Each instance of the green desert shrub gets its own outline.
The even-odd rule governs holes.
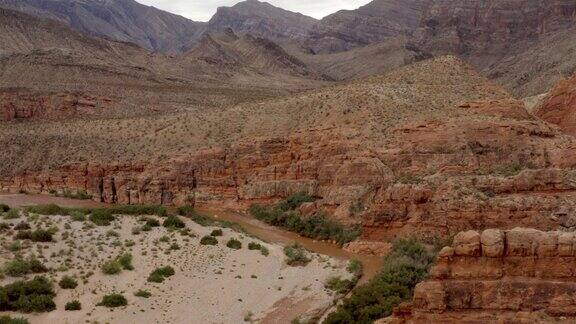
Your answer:
[[[110,210],[106,209],[97,209],[92,211],[89,218],[95,225],[100,226],[108,226],[112,223],[111,222],[115,220],[115,218],[113,214]]]
[[[220,229],[216,229],[211,232],[210,236],[217,237],[221,236],[223,235],[223,231]]]
[[[14,311],[27,313],[36,312],[48,312],[54,310],[56,306],[53,300],[55,294],[51,282],[45,277],[39,276],[29,281],[18,281],[0,288],[0,311]]]
[[[242,248],[242,244],[239,240],[232,238],[227,242],[226,246],[231,249],[238,250]]]
[[[351,296],[345,299],[342,304],[338,306],[337,310],[329,315],[323,323],[327,324],[354,323],[371,323],[375,320],[391,315],[393,308],[402,302],[409,300],[417,283],[424,279],[435,257],[435,252],[427,250],[424,245],[413,239],[403,239],[394,243],[391,253],[385,257],[383,266],[377,275],[364,285],[354,289]]]
[[[119,205],[107,209],[113,214],[122,215],[154,215],[163,217],[167,215],[167,210],[165,206],[159,205]]]
[[[3,316],[0,316],[0,324],[29,324],[29,322],[27,319],[23,318],[13,318],[7,315]]]
[[[88,194],[85,190],[79,190],[75,192],[70,191],[68,190],[64,190],[64,191],[61,195],[57,195],[55,196],[60,196],[71,199],[84,200],[88,200],[92,199],[92,196]]]
[[[104,306],[110,308],[120,307],[125,306],[128,304],[127,300],[123,295],[119,294],[111,294],[109,295],[105,295],[100,303],[97,304],[97,306]]]
[[[129,253],[124,253],[118,257],[118,261],[124,270],[130,270],[128,271],[134,270],[134,268],[132,264],[133,258],[133,256]]]
[[[25,230],[30,230],[31,228],[29,224],[25,222],[21,222],[14,226],[14,230],[20,231]]]
[[[82,309],[81,303],[77,300],[72,300],[74,301],[67,302],[65,305],[65,310],[68,311],[78,311]]]
[[[146,218],[146,220],[145,224],[150,227],[158,227],[160,226],[160,222],[156,219],[152,218]]]
[[[158,268],[153,271],[149,276],[147,280],[149,282],[162,283],[165,279],[166,278],[174,275],[175,274],[175,270],[171,267],[170,266],[166,266],[164,267]]]
[[[183,216],[188,217],[192,216],[195,212],[194,208],[191,206],[185,205],[187,206],[181,206],[177,208],[177,214]]]
[[[108,260],[110,261],[106,261],[101,267],[101,270],[104,274],[109,275],[114,275],[119,274],[122,270],[122,266],[118,260]]]
[[[84,222],[86,219],[86,215],[83,213],[79,211],[72,211],[70,212],[70,216],[72,220],[73,221],[80,222]]]
[[[286,264],[293,266],[306,266],[311,260],[308,255],[305,249],[297,244],[292,245],[284,247],[284,253],[286,257]]]
[[[257,219],[274,226],[282,227],[306,237],[321,240],[332,240],[341,245],[345,244],[354,240],[360,235],[360,229],[358,226],[346,227],[331,220],[322,213],[318,213],[310,217],[302,218],[296,210],[303,202],[313,201],[310,196],[303,194],[297,194],[278,204],[272,207],[266,207],[258,205],[253,205],[249,208],[249,212]]]
[[[169,228],[183,228],[185,227],[185,223],[177,216],[171,215],[164,220],[163,226]]]
[[[40,205],[27,207],[26,210],[31,213],[43,215],[68,215],[69,211],[65,208],[63,208],[55,204],[49,204],[47,205]]]
[[[345,294],[347,293],[355,286],[356,282],[352,280],[346,279],[342,279],[339,277],[332,277],[327,280],[325,284],[325,288],[341,294]]]
[[[141,289],[134,293],[134,294],[136,297],[147,298],[151,297],[152,295],[149,291],[143,290]]]
[[[211,236],[208,235],[201,238],[200,243],[202,245],[216,245],[218,244],[218,240],[215,237]]]
[[[20,211],[17,209],[10,209],[9,211],[4,214],[4,218],[7,219],[16,219],[20,217]]]
[[[10,208],[8,205],[4,204],[0,204],[0,212],[7,212],[11,209]]]
[[[42,262],[37,259],[33,257],[26,259],[16,259],[8,262],[4,265],[3,269],[3,273],[11,277],[20,277],[24,276],[28,274],[33,274],[44,273],[48,271],[48,268],[42,264]]]
[[[59,286],[63,289],[75,289],[78,285],[77,281],[73,278],[69,276],[63,276],[61,280],[58,282]]]
[[[52,235],[53,237],[53,232],[49,230],[41,229],[36,229],[38,230],[30,231],[28,230],[20,231],[16,234],[15,239],[22,240],[30,240],[34,242],[52,242],[53,240]]]

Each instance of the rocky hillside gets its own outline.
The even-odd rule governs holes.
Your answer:
[[[98,36],[120,41],[131,42],[150,50],[155,51],[175,53],[179,52],[193,40],[198,38],[205,28],[205,24],[192,21],[183,17],[140,4],[133,0],[0,0],[0,7],[18,10],[38,17],[53,19],[65,23],[77,30],[90,35]]]
[[[328,53],[348,50],[352,48],[381,42],[389,38],[404,35],[409,35],[419,27],[423,10],[430,0],[375,0],[357,10],[345,10],[339,11],[322,19],[312,30],[308,46],[315,53]]]
[[[265,2],[261,2],[257,0],[248,0],[239,3],[231,7],[222,7],[218,8],[217,12],[208,23],[208,31],[213,32],[220,32],[230,28],[237,32],[245,33],[246,32],[258,36],[271,39],[285,39],[287,38],[299,40],[306,39],[311,28],[317,21],[313,18],[297,13],[292,12],[275,7]]]
[[[576,241],[573,232],[544,232],[532,229],[516,228],[506,231],[491,229],[481,232],[471,231],[459,233],[455,238],[452,247],[446,247],[441,251],[436,264],[430,271],[430,278],[416,286],[412,303],[404,304],[396,309],[394,316],[377,322],[378,324],[423,323],[477,323],[484,322],[531,323],[573,323],[576,319],[573,310],[576,306],[576,302],[571,298],[576,292],[575,274],[573,270],[576,265],[576,256],[574,248]]]

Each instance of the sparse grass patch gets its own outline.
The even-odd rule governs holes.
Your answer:
[[[0,316],[0,324],[29,324],[29,322],[27,319],[23,318],[13,318],[7,315],[3,316]]]
[[[107,209],[97,209],[92,211],[89,218],[91,222],[98,226],[108,226],[112,223],[111,222],[115,220],[115,218],[111,211]]]
[[[163,226],[169,228],[183,228],[185,227],[185,223],[180,219],[179,220],[178,216],[170,215],[164,221]]]
[[[152,296],[152,294],[148,291],[141,289],[134,293],[134,296],[144,298],[148,298]]]

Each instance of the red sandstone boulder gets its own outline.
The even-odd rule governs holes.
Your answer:
[[[481,239],[480,234],[476,231],[469,231],[465,232],[462,232],[456,235],[454,239],[454,244],[455,254],[459,256],[479,256],[481,252]]]

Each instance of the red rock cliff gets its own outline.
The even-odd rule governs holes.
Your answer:
[[[446,247],[441,251],[436,264],[431,270],[429,279],[417,285],[412,303],[403,305],[396,309],[393,317],[382,321],[382,323],[497,323],[576,322],[576,235],[572,232],[543,232],[531,229],[516,228],[508,231],[492,229],[481,232],[471,231],[458,233],[452,247]]]

